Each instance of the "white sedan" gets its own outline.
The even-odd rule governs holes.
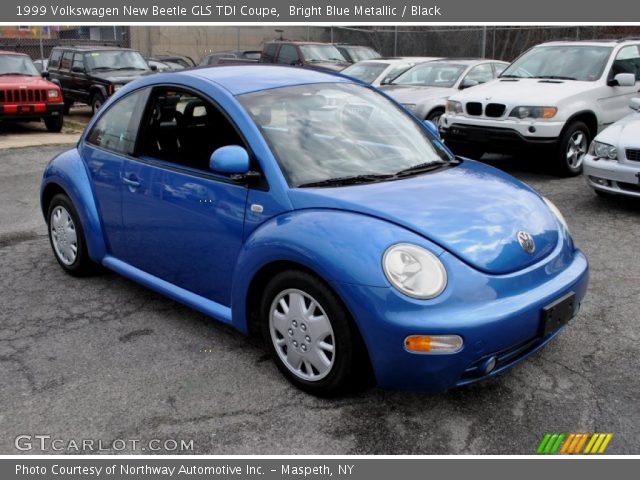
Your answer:
[[[584,174],[588,184],[597,194],[615,194],[626,195],[640,198],[640,98],[633,98],[629,103],[634,112],[610,126],[597,135],[590,147],[584,161]]]
[[[354,64],[341,71],[341,73],[366,83],[376,86],[382,85],[389,82],[415,65],[419,63],[438,59],[438,57],[399,57],[395,58],[381,58],[361,61]]]

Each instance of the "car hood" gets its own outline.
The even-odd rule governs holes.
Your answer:
[[[415,104],[426,100],[440,98],[446,98],[459,90],[452,88],[430,87],[409,86],[399,85],[386,85],[381,87],[380,87],[384,92],[391,96],[399,102],[404,104],[411,103]]]
[[[312,63],[307,63],[305,66],[308,68],[328,71],[333,72],[341,71],[350,65],[346,63],[336,63],[328,62],[324,63],[320,62],[314,62]]]
[[[290,190],[290,196],[295,209],[324,208],[346,210],[376,217],[404,227],[421,235],[447,250],[478,270],[493,274],[505,274],[522,269],[539,261],[553,251],[559,240],[558,222],[541,197],[529,187],[503,172],[477,162],[466,160],[461,164],[431,173],[394,181],[334,188],[298,188]],[[529,233],[535,241],[535,252],[526,253],[515,236],[521,230]]]
[[[475,101],[483,102],[487,101],[503,103],[510,105],[552,106],[567,98],[590,90],[597,87],[596,82],[532,79],[497,79],[474,87],[452,97],[452,100]]]
[[[595,140],[624,148],[636,148],[640,147],[640,113],[634,112],[603,130],[596,138]]]
[[[94,72],[90,75],[95,78],[101,79],[108,82],[115,83],[126,83],[133,80],[151,73],[150,71],[128,70],[124,70],[120,71],[110,71]]]
[[[53,83],[46,80],[39,76],[15,75],[4,75],[0,77],[0,86],[5,87],[13,87],[18,88],[22,86],[25,86],[33,88],[51,88],[55,86],[57,88]]]

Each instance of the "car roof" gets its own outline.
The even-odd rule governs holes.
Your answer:
[[[382,63],[386,64],[414,62],[419,63],[430,61],[436,61],[442,59],[439,57],[381,57],[379,58],[374,58],[370,59],[362,60],[353,64],[354,65],[368,63]]]
[[[0,55],[13,55],[28,56],[27,54],[19,52],[11,51],[0,50]]]
[[[222,65],[196,68],[188,71],[181,72],[181,75],[198,77],[218,84],[234,95],[240,95],[246,93],[283,87],[319,83],[357,83],[345,77],[308,68],[292,67],[276,65],[250,65]]]
[[[449,58],[440,58],[431,62],[436,63],[450,63],[462,65],[466,65],[468,66],[487,62],[491,62],[493,63],[497,62],[502,63],[509,63],[499,60],[490,59],[482,58],[458,58],[453,57]]]
[[[535,46],[552,46],[569,45],[594,46],[606,46],[625,45],[630,43],[637,44],[640,39],[596,39],[592,40],[563,40],[547,42]]]

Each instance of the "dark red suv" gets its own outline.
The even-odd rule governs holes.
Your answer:
[[[0,51],[0,121],[36,121],[43,119],[49,132],[60,132],[62,128],[64,104],[62,94],[59,86],[41,77],[29,56],[14,52]]]

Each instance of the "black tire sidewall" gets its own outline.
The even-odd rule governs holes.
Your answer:
[[[62,115],[57,116],[53,116],[44,118],[46,128],[50,132],[57,133],[62,130],[64,120]]]
[[[92,114],[94,115],[101,109],[104,104],[105,100],[104,96],[100,93],[95,93],[91,98],[91,104]],[[96,101],[100,101],[100,105],[98,109],[95,106]]]
[[[69,197],[63,194],[57,194],[52,198],[47,210],[47,227],[50,244],[53,251],[54,256],[61,267],[67,272],[73,275],[82,276],[88,272],[92,263],[88,255],[83,229],[78,214]],[[75,226],[77,242],[78,246],[76,259],[72,265],[66,265],[59,257],[55,250],[51,233],[51,216],[53,211],[57,206],[61,206],[65,208],[70,215],[73,221]]]
[[[564,130],[558,146],[556,166],[558,173],[564,176],[578,176],[582,171],[584,159],[578,169],[571,168],[568,164],[566,154],[569,140],[574,133],[579,130],[583,132],[587,139],[587,147],[588,149],[591,141],[591,134],[586,124],[580,121],[573,121]]]
[[[259,311],[263,338],[279,370],[297,387],[304,391],[319,396],[334,396],[346,392],[350,385],[350,381],[356,361],[356,350],[354,346],[354,336],[349,315],[333,291],[323,282],[316,277],[303,271],[293,270],[277,274],[267,285],[263,293]],[[322,306],[330,321],[334,336],[335,354],[334,363],[328,375],[317,381],[307,381],[296,376],[287,367],[280,358],[273,343],[269,326],[269,315],[272,302],[282,291],[294,288],[305,292],[310,295]]]

